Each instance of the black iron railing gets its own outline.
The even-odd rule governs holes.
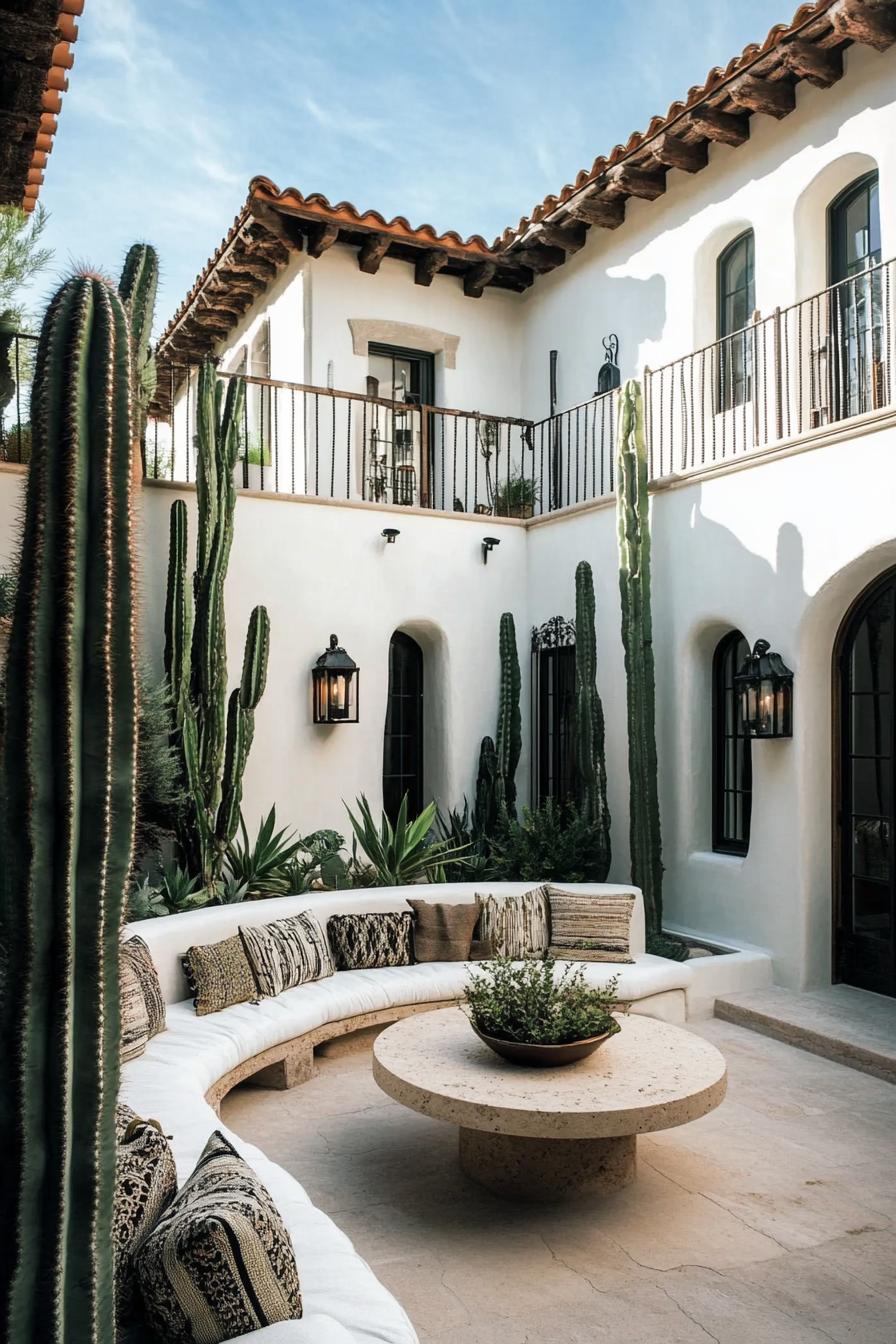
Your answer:
[[[315,386],[248,376],[235,479],[238,488],[524,518],[610,493],[613,488],[614,393],[541,421],[396,401]],[[195,478],[196,369],[170,371],[172,413],[149,421],[144,448],[147,476],[187,482]]]
[[[652,479],[698,469],[894,403],[893,361],[894,335],[891,296],[895,261],[869,268],[805,300],[756,320],[742,330],[645,374],[645,408]]]
[[[32,373],[37,337],[26,333],[14,333],[8,336],[0,334],[0,461],[26,463],[30,461],[31,449],[30,397]]]

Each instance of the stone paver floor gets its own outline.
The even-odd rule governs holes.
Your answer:
[[[288,1093],[239,1088],[223,1103],[223,1120],[296,1175],[316,1203],[331,1215],[409,1312],[424,1344],[705,1344],[895,1344],[896,1327],[896,1087],[723,1021],[706,1021],[693,1028],[721,1049],[729,1061],[730,1094],[715,1112],[685,1127],[639,1139],[639,1176],[634,1185],[609,1197],[548,1207],[509,1204],[467,1182],[457,1168],[456,1131],[388,1100],[371,1080],[369,1050],[322,1059],[319,1077]]]

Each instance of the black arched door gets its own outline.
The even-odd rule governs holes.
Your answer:
[[[893,850],[896,747],[894,716],[896,649],[896,570],[891,570],[866,590],[855,604],[842,629],[838,651],[840,734],[838,821],[838,879],[835,903],[835,979],[879,993],[896,996],[896,891]]]
[[[403,795],[408,793],[408,817],[415,818],[423,808],[423,655],[420,647],[407,633],[395,632],[391,638],[389,650],[389,682],[384,736],[383,779],[384,810],[394,823],[397,816]]]

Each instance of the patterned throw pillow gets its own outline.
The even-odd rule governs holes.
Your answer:
[[[478,899],[471,903],[446,904],[409,899],[408,902],[415,914],[414,931],[414,956],[416,962],[452,962],[465,961],[470,958],[473,932],[479,916],[479,904]]]
[[[152,1037],[166,1029],[165,1004],[158,976],[149,948],[142,938],[135,935],[121,944],[121,955],[130,961],[138,977],[146,1005],[148,1018],[149,1036]]]
[[[160,1339],[172,1344],[215,1344],[285,1320],[299,1319],[303,1313],[300,1286],[291,1239],[270,1195],[257,1176],[218,1130],[210,1136],[196,1167],[141,1248],[136,1259],[137,1276],[149,1322]]]
[[[176,1193],[177,1181],[175,1162],[169,1144],[156,1121],[142,1119],[129,1107],[120,1103],[116,1109],[116,1171],[112,1231],[114,1259],[116,1313],[120,1322],[129,1315],[133,1307],[136,1288],[134,1255]]]
[[[144,1052],[150,1036],[148,1010],[139,977],[130,958],[122,954],[120,962],[120,1058],[122,1063],[137,1058]]]
[[[295,915],[257,927],[239,927],[247,958],[261,996],[275,996],[287,989],[332,975],[335,969],[326,936],[319,922],[309,910]]]
[[[630,952],[630,928],[635,899],[634,894],[608,895],[572,893],[548,886],[547,891],[550,909],[551,931],[550,954],[558,958],[594,962],[633,963]]]
[[[330,916],[327,931],[338,970],[367,969],[382,967],[408,965],[412,962],[412,931],[413,917],[410,912],[383,912],[379,913],[362,913]]]
[[[240,936],[236,934],[229,938],[212,944],[191,947],[181,958],[196,1013],[202,1015],[219,1011],[235,1004],[258,1001],[258,991]]]
[[[526,956],[540,956],[547,952],[550,939],[549,911],[546,888],[540,887],[519,895],[509,896],[479,895],[481,914],[478,930],[479,940],[491,946],[494,954],[520,959]]]

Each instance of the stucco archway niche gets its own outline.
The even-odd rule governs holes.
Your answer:
[[[800,301],[826,288],[828,283],[828,207],[844,188],[866,174],[877,170],[877,162],[868,154],[853,151],[829,163],[811,180],[798,197],[794,208],[795,262],[794,282],[796,300]]]

